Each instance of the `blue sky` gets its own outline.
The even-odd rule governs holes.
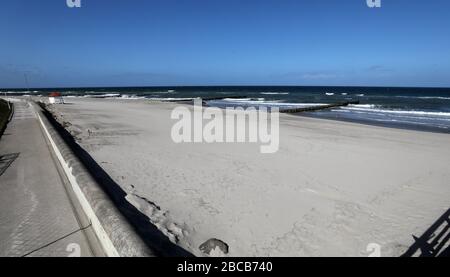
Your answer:
[[[365,0],[136,0],[82,0],[82,7],[70,9],[66,5],[66,0],[0,0],[0,88],[25,87],[25,73],[31,87],[105,86],[246,85],[306,85],[433,86],[450,87],[450,0],[382,0],[382,8],[368,9]]]

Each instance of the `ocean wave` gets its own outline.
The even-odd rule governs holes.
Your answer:
[[[431,99],[446,100],[450,100],[450,97],[436,96],[396,96],[394,97],[400,98],[404,98],[421,99]]]
[[[442,117],[450,117],[450,113],[448,112],[432,112],[428,111],[412,110],[396,110],[384,109],[376,108],[368,107],[370,108],[365,107],[361,107],[350,106],[346,107],[341,107],[341,109],[368,112],[374,112],[390,114],[409,115],[433,116]]]
[[[288,95],[291,93],[287,92],[262,92],[259,94],[268,95]]]
[[[114,99],[146,99],[146,97],[144,96],[133,95],[125,94],[107,93],[105,94],[94,94],[76,95],[74,94],[64,95],[65,98],[95,98]]]
[[[146,97],[144,96],[132,95],[124,94],[122,95],[118,98],[125,99],[146,99]]]
[[[335,94],[333,93],[324,93],[328,96],[333,96]]]
[[[4,92],[0,92],[2,94],[19,94],[17,95],[24,94],[32,93],[29,91],[6,91]]]
[[[350,114],[358,114],[368,116],[374,115],[392,118],[398,118],[412,120],[427,121],[443,121],[450,122],[450,118],[446,117],[426,116],[414,114],[396,114],[373,111],[359,110],[354,110],[338,108],[335,108],[330,110],[330,111],[334,112]]]
[[[347,107],[350,107],[365,108],[372,108],[370,109],[377,107],[378,107],[378,105],[372,104],[352,104]]]
[[[148,94],[174,94],[178,93],[174,90],[168,90],[166,91],[155,91],[145,92]]]
[[[114,98],[119,97],[122,95],[118,93],[105,93],[103,94],[89,94],[83,95],[83,97],[88,98]]]
[[[232,102],[234,101],[239,102],[264,102],[265,100],[265,98],[225,98],[220,100]],[[218,101],[220,101],[219,99]],[[279,101],[281,101],[280,99]]]
[[[197,98],[178,98],[174,97],[170,98],[161,98],[157,97],[159,98],[151,97],[153,98],[147,98],[148,100],[153,101],[190,101],[195,99]]]
[[[449,129],[449,126],[440,124],[431,124],[424,122],[411,121],[394,119],[371,119],[378,122],[394,123],[407,124],[420,125],[424,126],[433,127],[444,129]]]
[[[225,99],[220,99],[223,101],[252,101],[252,98],[223,98]]]
[[[316,106],[327,105],[323,103],[295,103],[283,102],[283,100],[266,101],[264,98],[252,99],[254,98],[247,98],[237,99],[227,98],[229,99],[217,100],[212,100],[207,102],[211,105],[233,104],[237,106],[260,106],[275,107],[292,108],[305,107]]]

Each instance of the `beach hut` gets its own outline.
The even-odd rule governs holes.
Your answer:
[[[61,93],[57,92],[53,92],[49,94],[49,103],[52,104],[64,104],[64,101],[62,96]]]

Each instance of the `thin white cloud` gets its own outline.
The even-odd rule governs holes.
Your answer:
[[[314,73],[306,73],[301,75],[301,78],[304,79],[331,79],[339,77],[336,74],[326,73],[312,72]]]

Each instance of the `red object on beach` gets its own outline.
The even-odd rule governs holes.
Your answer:
[[[49,94],[49,97],[61,97],[61,93],[57,92],[53,92]]]

